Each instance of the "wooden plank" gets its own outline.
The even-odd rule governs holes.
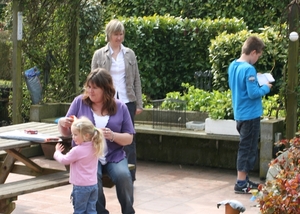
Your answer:
[[[130,170],[134,170],[135,169],[135,165],[133,164],[128,164],[129,171]]]
[[[32,143],[29,141],[20,140],[4,139],[0,138],[0,150],[4,150],[14,148],[14,149],[17,148],[27,147],[31,145]]]
[[[42,172],[38,172],[34,171],[23,165],[17,165],[15,164],[11,172],[12,173],[20,174],[25,175],[34,176],[38,176],[45,175],[57,172],[61,172],[63,170],[57,169],[47,168],[43,168]],[[1,162],[0,164],[1,166]]]
[[[11,150],[5,150],[9,155],[13,157],[17,160],[23,163],[28,167],[33,170],[37,172],[41,172],[43,171],[42,167],[41,167],[28,158],[23,155],[19,152],[14,149],[9,149]]]
[[[32,178],[24,180],[18,181],[2,184],[0,184],[0,193],[1,191],[0,199],[12,198],[13,197],[20,195],[29,193],[48,189],[60,186],[69,184],[69,174],[66,170],[61,172],[55,173]]]

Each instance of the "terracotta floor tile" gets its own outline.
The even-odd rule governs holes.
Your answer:
[[[225,206],[217,207],[217,203],[224,200],[233,199],[240,201],[246,208],[245,214],[259,214],[259,209],[255,207],[256,203],[250,201],[250,195],[241,195],[233,193],[233,185],[236,179],[235,170],[228,170],[203,167],[189,166],[169,164],[153,162],[138,161],[137,174],[137,180],[134,184],[134,207],[137,214],[220,214],[225,213]],[[68,185],[47,190],[19,196],[16,202],[16,208],[12,214],[69,214],[73,213],[73,208],[70,202],[70,196],[72,189],[72,185]],[[107,208],[111,214],[120,214],[121,210],[116,195],[115,187],[110,189],[104,188],[107,204]],[[47,160],[42,157],[38,157],[33,160],[50,167],[63,169],[65,168],[54,160]],[[8,177],[8,182],[28,178],[27,176],[23,176],[12,174]],[[251,177],[253,181],[259,181],[257,173],[253,173]]]

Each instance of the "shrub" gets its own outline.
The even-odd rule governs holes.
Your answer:
[[[284,81],[282,78],[284,73],[284,69],[287,62],[287,40],[285,39],[285,35],[282,35],[277,31],[272,28],[267,28],[262,30],[260,34],[256,33],[254,34],[249,31],[244,30],[234,34],[229,34],[225,32],[221,34],[211,41],[211,44],[209,48],[209,55],[210,61],[212,65],[213,79],[213,88],[216,90],[228,90],[228,75],[227,71],[229,65],[232,61],[240,56],[243,43],[250,35],[255,35],[262,39],[266,46],[262,56],[255,65],[257,72],[263,73],[268,72],[272,73],[276,81],[273,85],[272,89],[271,94],[277,94]]]
[[[286,146],[287,148],[283,154],[277,158],[271,161],[270,165],[270,169],[274,169],[273,171],[277,172],[273,179],[268,180],[265,184],[259,187],[259,191],[253,191],[254,196],[256,197],[259,204],[261,213],[268,214],[295,213],[299,213],[300,207],[300,199],[299,195],[300,189],[300,137],[295,137],[289,141],[283,140],[279,143]]]
[[[135,51],[141,75],[141,80],[143,92],[152,99],[162,99],[168,92],[175,91],[179,91],[181,82],[185,82],[194,83],[194,72],[201,70],[207,70],[211,67],[208,56],[208,47],[211,40],[221,33],[225,31],[229,33],[235,33],[248,28],[242,19],[231,18],[233,19],[220,18],[215,20],[207,19],[184,19],[180,17],[167,16],[155,16],[143,17],[119,18],[124,24],[126,33],[124,44]],[[105,45],[105,34],[102,32],[95,37],[95,47],[101,47]]]
[[[162,108],[167,109],[174,109],[174,104],[168,103],[167,100],[175,99],[185,101],[187,106],[186,110],[193,111],[199,111],[208,113],[209,117],[212,119],[232,119],[234,118],[232,106],[231,94],[231,90],[221,91],[217,91],[215,90],[211,92],[196,88],[188,83],[182,83],[182,87],[185,89],[183,93],[176,91],[167,93],[165,98],[166,102],[163,103]],[[264,109],[263,114],[264,117],[285,117],[285,110],[280,108],[281,99],[279,95],[275,95],[273,96],[263,97],[262,101]]]

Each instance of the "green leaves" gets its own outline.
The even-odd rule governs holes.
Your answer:
[[[123,17],[119,19],[123,21],[125,26],[126,32],[124,44],[134,50],[137,56],[138,64],[141,75],[143,92],[153,99],[161,99],[169,92],[180,90],[180,82],[195,83],[194,73],[200,70],[204,71],[209,70],[211,66],[208,57],[208,47],[212,39],[224,31],[235,33],[247,28],[245,23],[241,20],[234,18],[231,19],[221,18],[213,20],[207,19],[191,19],[171,16],[169,15],[162,16],[155,15],[147,17],[133,17],[127,18]],[[95,39],[95,46],[98,47],[105,45],[104,39],[105,35],[101,32]]]

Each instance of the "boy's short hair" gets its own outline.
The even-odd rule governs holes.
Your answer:
[[[261,53],[264,50],[265,46],[264,42],[259,38],[255,36],[250,36],[244,43],[242,47],[242,54],[244,54],[248,55],[253,51],[255,50],[257,53]]]

